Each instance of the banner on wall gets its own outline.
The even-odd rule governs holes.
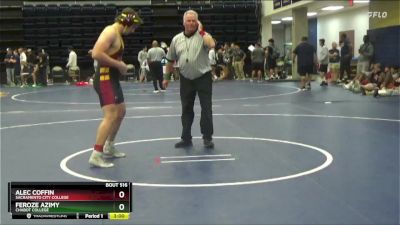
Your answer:
[[[282,7],[285,6],[289,5],[293,2],[290,0],[282,0]]]
[[[282,6],[282,0],[274,0],[273,4],[273,8],[276,9],[283,7]]]
[[[273,8],[276,9],[286,6],[293,4],[302,0],[274,0]]]

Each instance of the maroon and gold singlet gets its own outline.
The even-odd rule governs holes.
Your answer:
[[[110,67],[107,65],[103,65],[99,64],[94,78],[93,84],[94,88],[99,96],[100,103],[101,107],[112,104],[119,104],[124,102],[124,98],[121,86],[119,81],[120,73],[117,68]],[[120,36],[120,41],[121,45],[118,51],[109,55],[114,59],[121,61],[124,49],[124,44],[122,39]]]

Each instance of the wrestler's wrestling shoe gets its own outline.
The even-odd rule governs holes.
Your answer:
[[[117,150],[114,145],[105,145],[103,151],[103,157],[106,158],[121,158],[126,157],[126,154]]]
[[[107,168],[113,167],[115,165],[112,163],[106,162],[102,157],[102,153],[95,151],[93,151],[89,159],[89,164],[94,167]]]

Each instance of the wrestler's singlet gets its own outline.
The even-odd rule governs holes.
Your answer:
[[[99,64],[94,78],[93,85],[97,93],[98,93],[101,107],[112,104],[119,104],[124,102],[124,98],[121,86],[119,81],[120,73],[117,68],[110,67],[106,65]],[[119,36],[121,45],[118,51],[117,51],[109,56],[117,60],[121,60],[123,53],[124,49],[124,45],[123,40]]]

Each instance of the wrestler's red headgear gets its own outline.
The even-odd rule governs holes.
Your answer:
[[[137,26],[138,26],[144,23],[143,22],[139,15],[132,9],[132,8],[128,7],[124,9],[123,9],[122,13],[116,17],[115,21],[125,26],[129,27],[134,25]]]

